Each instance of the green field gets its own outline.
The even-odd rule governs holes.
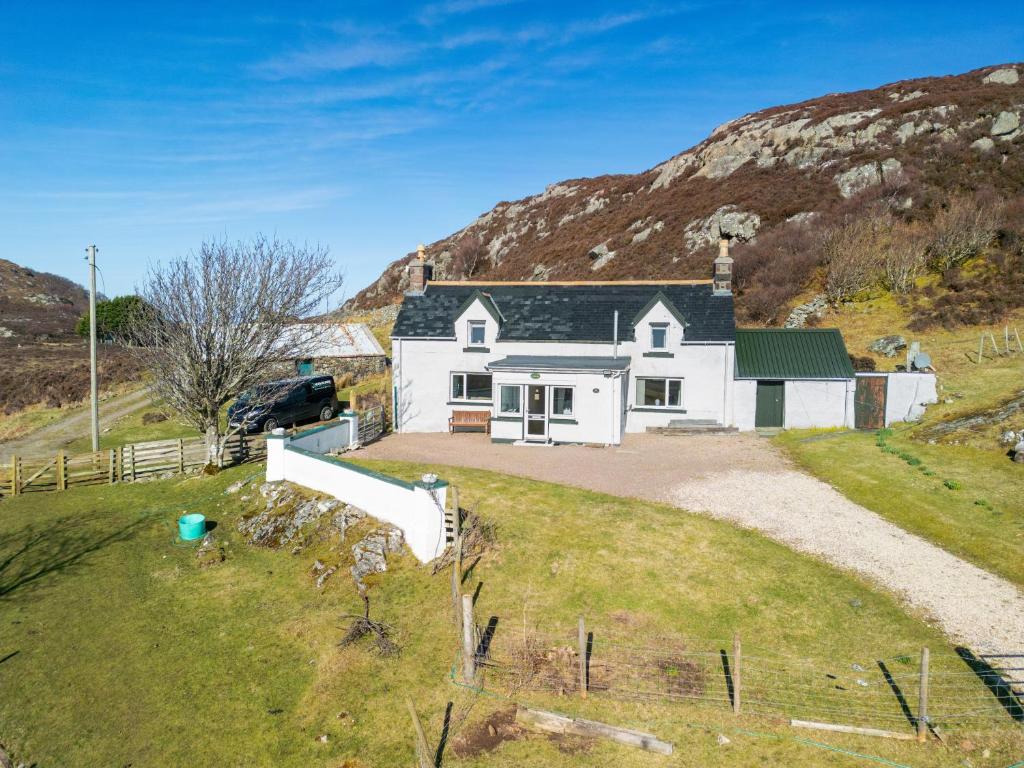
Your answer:
[[[89,765],[405,766],[413,764],[413,737],[403,698],[413,698],[433,746],[440,737],[446,704],[452,703],[451,745],[508,702],[454,686],[449,677],[457,646],[446,572],[434,576],[408,556],[392,560],[387,573],[372,578],[370,615],[393,626],[402,649],[398,658],[380,658],[365,645],[338,648],[346,627],[341,615],[362,610],[348,572],[352,535],[340,549],[326,541],[298,553],[251,548],[235,530],[244,502],[222,491],[231,482],[263,471],[252,464],[208,477],[20,496],[0,504],[0,741],[19,759],[42,766]],[[950,650],[938,633],[866,583],[747,531],[671,508],[478,471],[452,470],[444,474],[461,488],[462,504],[496,525],[496,542],[471,571],[466,591],[478,591],[478,617],[499,616],[499,632],[513,632],[528,625],[572,629],[581,612],[596,631],[627,622],[638,642],[667,633],[724,642],[740,631],[748,652],[841,660],[891,657],[929,645],[935,654]],[[555,709],[650,731],[677,744],[671,759],[607,743],[573,744],[537,737],[506,742],[494,751],[460,757],[450,747],[442,764],[475,766],[854,765],[859,760],[795,740],[801,737],[913,766],[961,765],[967,755],[956,747],[793,731],[776,718],[730,715],[723,706],[613,701],[596,696],[585,703],[568,698],[526,700]],[[215,567],[200,570],[192,547],[176,544],[173,521],[184,510],[202,511],[215,522],[228,559]],[[972,737],[971,765],[1003,768],[1024,751],[1024,741],[1010,728]],[[315,589],[309,570],[316,557],[342,566],[321,593]],[[371,466],[411,480],[426,467],[375,462]],[[720,732],[732,740],[726,748],[715,741]]]

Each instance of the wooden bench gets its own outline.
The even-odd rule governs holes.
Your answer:
[[[454,434],[456,428],[475,428],[482,427],[486,434],[490,434],[490,411],[473,411],[453,410],[448,422],[450,434]]]

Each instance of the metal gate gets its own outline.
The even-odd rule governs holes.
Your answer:
[[[784,426],[784,381],[758,381],[756,393],[755,427],[776,427],[780,428]]]
[[[887,376],[857,376],[856,381],[855,404],[855,428],[869,430],[880,429],[885,426],[885,419]]]

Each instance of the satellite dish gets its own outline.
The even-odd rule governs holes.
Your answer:
[[[922,370],[931,367],[932,363],[930,356],[926,353],[920,352],[913,357],[913,369]]]

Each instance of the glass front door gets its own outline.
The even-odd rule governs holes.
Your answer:
[[[547,441],[548,437],[547,404],[547,387],[542,385],[527,385],[527,403],[526,416],[525,439],[532,441]]]

